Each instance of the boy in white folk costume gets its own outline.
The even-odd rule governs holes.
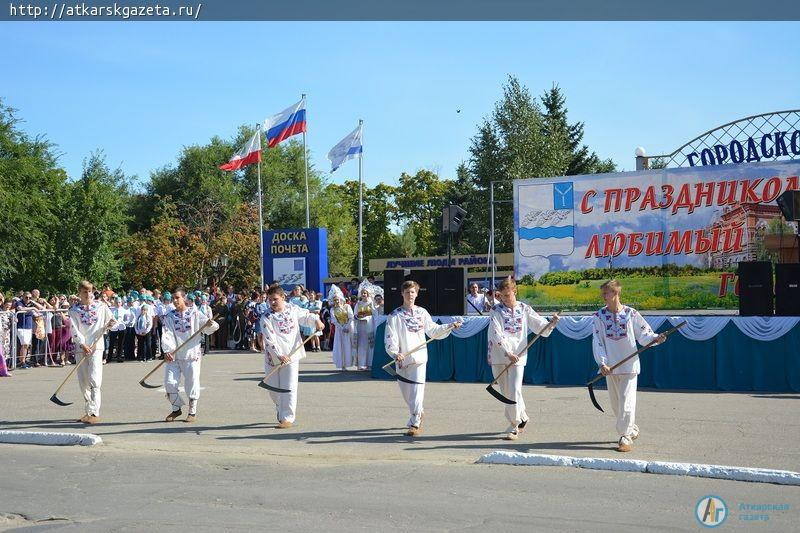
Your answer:
[[[353,354],[352,338],[354,326],[353,321],[353,311],[351,307],[345,303],[344,296],[339,288],[333,285],[329,293],[329,299],[333,304],[331,310],[330,319],[335,328],[332,352],[332,357],[333,363],[339,370],[343,371],[353,364],[354,359]]]
[[[520,432],[524,431],[529,419],[522,393],[524,369],[527,362],[527,352],[519,355],[527,345],[529,333],[540,334],[546,338],[552,332],[552,328],[547,328],[549,322],[525,303],[517,301],[516,296],[517,289],[515,281],[510,277],[503,280],[499,286],[500,301],[491,309],[488,336],[488,361],[495,379],[507,365],[513,364],[499,379],[498,383],[505,397],[517,403],[505,405],[505,415],[510,424],[504,437],[508,440],[516,440]],[[559,318],[557,312],[553,317],[555,325]]]
[[[354,313],[355,321],[355,330],[353,339],[355,347],[355,354],[357,369],[364,370],[371,369],[375,336],[375,332],[373,324],[375,309],[370,288],[362,288],[359,292],[359,300],[356,304]]]
[[[606,305],[593,315],[593,354],[600,371],[606,378],[610,400],[616,419],[616,431],[620,435],[617,450],[625,453],[632,449],[632,442],[639,437],[639,429],[635,422],[635,416],[637,381],[640,370],[640,362],[637,356],[611,372],[610,367],[636,351],[637,341],[641,346],[656,340],[657,345],[665,340],[665,335],[656,334],[638,311],[620,303],[621,286],[617,280],[610,280],[601,286],[601,294]]]
[[[206,315],[196,306],[188,307],[185,289],[179,288],[172,293],[174,308],[163,315],[163,322],[161,344],[165,362],[165,373],[164,380],[166,396],[173,409],[164,421],[171,422],[181,416],[184,403],[179,392],[180,379],[183,374],[184,390],[189,400],[189,410],[186,421],[190,423],[196,420],[198,402],[200,394],[200,380],[202,349],[201,347],[202,335],[210,335],[219,328],[219,324]],[[202,334],[196,336],[185,346],[176,352],[179,347],[202,327]]]
[[[277,388],[288,389],[288,393],[270,391],[270,396],[276,408],[279,429],[291,428],[295,421],[298,390],[299,361],[307,356],[300,331],[301,326],[314,328],[318,331],[322,331],[324,325],[316,314],[310,312],[306,309],[287,302],[285,292],[279,284],[273,284],[268,288],[267,295],[271,313],[262,319],[262,332],[264,336],[265,370],[267,374],[276,366],[283,366],[268,378],[267,384]]]
[[[77,371],[78,383],[85,400],[85,415],[78,420],[87,424],[97,424],[100,420],[102,374],[102,358],[104,350],[103,332],[109,321],[113,321],[113,316],[111,311],[105,303],[94,299],[93,294],[94,288],[92,283],[84,280],[79,284],[78,291],[79,301],[68,311],[72,326],[72,340],[76,347],[75,354],[76,364],[80,363],[83,358],[90,358]],[[91,347],[91,343],[95,343],[93,351]]]
[[[426,374],[426,365],[428,358],[427,345],[411,353],[407,353],[425,342],[425,336],[435,339],[442,339],[448,336],[452,329],[457,329],[462,323],[457,321],[451,325],[438,325],[432,320],[428,311],[421,307],[414,305],[419,291],[419,284],[414,281],[405,281],[402,286],[403,305],[392,312],[387,318],[385,332],[385,346],[387,354],[396,361],[397,375],[416,383],[408,383],[398,380],[399,387],[409,409],[410,417],[407,423],[407,436],[418,436],[421,432],[421,423],[424,411],[423,405]]]

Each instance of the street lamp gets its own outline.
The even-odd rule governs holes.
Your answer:
[[[214,283],[212,285],[212,289],[216,290],[217,283],[222,272],[227,269],[229,262],[229,257],[224,253],[220,255],[215,257],[211,261],[211,265],[215,275],[214,279]]]

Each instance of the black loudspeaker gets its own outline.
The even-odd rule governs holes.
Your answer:
[[[466,297],[465,270],[463,267],[452,267],[448,268],[440,268],[436,269],[436,307],[438,315],[461,316],[465,314]]]
[[[451,204],[451,205],[444,207],[442,211],[442,221],[443,219],[442,229],[443,233],[456,233],[460,230],[466,216],[467,212],[459,206]]]
[[[775,265],[775,314],[779,316],[800,316],[800,263],[779,263]]]
[[[436,270],[411,270],[410,275],[405,279],[416,281],[420,286],[415,305],[425,308],[431,315],[435,315],[439,314],[436,305]]]
[[[783,192],[777,199],[777,203],[784,217],[788,221],[800,221],[800,191],[796,190]]]
[[[405,279],[404,272],[401,268],[400,270],[384,270],[384,311],[387,315],[403,304],[403,300],[402,296],[401,287]]]
[[[737,268],[739,292],[739,316],[768,316],[774,314],[773,301],[773,282],[772,263],[768,261],[754,261],[750,262],[739,262]]]

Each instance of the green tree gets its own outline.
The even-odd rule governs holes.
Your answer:
[[[106,164],[104,155],[98,151],[85,160],[81,178],[67,185],[65,199],[60,209],[60,223],[64,229],[54,243],[54,253],[50,263],[55,267],[52,277],[60,289],[73,289],[81,279],[89,279],[97,283],[108,282],[117,287],[121,280],[121,262],[117,255],[117,247],[120,241],[126,237],[129,218],[128,183],[121,169],[111,171]]]
[[[393,253],[389,254],[393,257],[413,257],[417,252],[416,240],[414,232],[410,226],[406,224],[397,235],[395,234]]]
[[[513,250],[513,179],[561,176],[576,172],[606,172],[615,169],[611,160],[602,161],[582,143],[583,123],[568,124],[565,99],[556,85],[542,97],[543,110],[539,103],[515,77],[509,76],[500,101],[496,103],[493,114],[481,124],[472,140],[468,168],[475,189],[464,201],[469,207],[471,227],[490,228],[489,189],[494,181],[495,203],[495,248],[498,253]],[[484,250],[488,247],[487,234],[468,231],[461,249]],[[462,179],[462,190],[466,180]]]
[[[434,255],[442,252],[444,248],[441,239],[441,225],[442,209],[446,206],[452,182],[440,179],[434,172],[427,170],[421,170],[413,175],[402,173],[399,180],[400,185],[395,192],[396,205],[397,209],[396,220],[399,224],[406,226],[413,234],[417,252],[421,255]]]
[[[312,226],[326,227],[328,236],[328,262],[329,276],[351,275],[353,266],[356,260],[358,244],[357,239],[357,228],[349,215],[347,206],[348,198],[340,192],[330,187],[326,187],[314,195],[311,204],[312,214],[311,212]]]
[[[554,84],[549,91],[545,92],[541,98],[545,112],[544,117],[545,133],[553,138],[558,139],[558,144],[562,145],[563,153],[570,158],[562,175],[578,175],[611,172],[616,171],[616,166],[611,159],[602,160],[586,145],[582,143],[584,135],[584,122],[568,123],[566,101],[558,85]],[[561,143],[566,142],[566,147]]]
[[[212,250],[214,236],[239,213],[242,204],[253,206],[256,238],[258,215],[258,165],[251,165],[235,172],[221,171],[218,166],[228,161],[232,153],[251,138],[255,130],[249,126],[241,126],[235,138],[227,142],[215,136],[207,145],[185,147],[179,155],[176,164],[164,167],[152,173],[151,178],[142,195],[136,197],[134,202],[135,230],[145,229],[154,222],[153,217],[162,202],[174,203],[181,223],[203,237],[205,250]],[[297,228],[305,226],[305,166],[302,143],[290,141],[262,151],[261,173],[263,217],[264,228]],[[344,200],[334,191],[328,191],[321,175],[311,166],[308,171],[311,222],[312,226],[327,227],[329,235],[329,270],[336,272],[348,272],[356,254],[355,230],[351,221],[340,213]],[[231,281],[249,279],[245,274],[232,269]],[[207,255],[202,255],[203,262],[215,254]],[[257,260],[258,246],[253,251]]]
[[[57,167],[52,144],[42,136],[31,138],[18,128],[19,121],[12,108],[6,106],[0,98],[0,210],[3,214],[3,222],[0,226],[0,279],[6,288],[27,288],[38,287],[44,290],[55,289],[55,281],[50,278],[53,270],[51,261],[54,243],[69,230],[59,218],[67,176],[63,169]]]
[[[396,249],[395,235],[391,231],[392,222],[396,217],[397,211],[394,198],[397,189],[389,185],[381,183],[372,188],[363,186],[363,226],[364,270],[368,272],[368,263],[370,259],[389,257]],[[327,187],[338,192],[344,200],[348,214],[355,228],[357,239],[358,217],[358,181],[348,180],[341,184],[331,184]],[[349,272],[357,273],[357,250]]]
[[[262,151],[261,173],[264,228],[300,228],[306,226],[305,165],[303,143],[292,140]],[[329,187],[322,175],[313,165],[309,165],[308,172],[310,221],[312,227],[325,227],[328,233],[328,272],[348,275],[357,254],[357,228],[345,214],[347,200],[336,190]],[[258,165],[251,165],[232,174],[241,191],[240,199],[257,205]],[[241,146],[252,137],[254,129],[242,126],[234,145]],[[312,159],[309,151],[307,157]]]
[[[234,143],[224,141],[218,137],[213,137],[209,144],[203,146],[195,145],[184,147],[179,154],[175,165],[168,165],[153,172],[143,194],[135,203],[135,229],[146,228],[151,224],[159,203],[163,201],[172,201],[180,208],[184,206],[206,204],[217,206],[220,210],[220,221],[230,215],[242,199],[241,185],[233,173],[220,170],[218,166],[227,161],[235,150]],[[179,208],[178,216],[182,216]]]

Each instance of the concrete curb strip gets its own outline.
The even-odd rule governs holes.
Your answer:
[[[584,458],[554,455],[501,451],[494,451],[479,458],[477,463],[537,466],[561,466],[602,470],[635,472],[670,475],[679,475],[739,481],[770,483],[800,486],[800,473],[791,471],[730,466],[623,459],[593,458]]]
[[[56,445],[60,446],[75,445],[90,446],[103,443],[99,436],[92,434],[46,432],[18,431],[12,431],[0,431],[0,443],[21,444],[48,445]]]

